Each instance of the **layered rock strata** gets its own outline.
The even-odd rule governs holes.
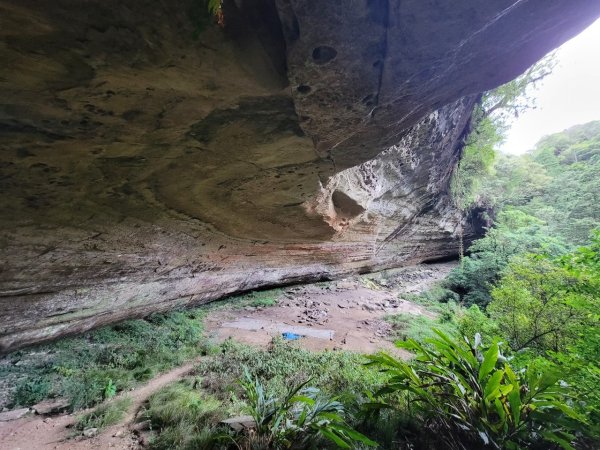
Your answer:
[[[448,198],[449,179],[457,163],[477,93],[511,79],[548,51],[570,38],[600,14],[600,2],[579,0],[427,1],[346,0],[326,2],[292,0],[224,2],[226,27],[222,30],[205,17],[203,2],[58,0],[50,6],[39,0],[0,0],[0,93],[2,100],[0,114],[0,351],[4,351],[127,318],[208,301],[231,293],[277,284],[333,278],[348,273],[369,271],[452,255],[457,251],[459,230],[472,231]]]

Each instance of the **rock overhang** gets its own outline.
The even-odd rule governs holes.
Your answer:
[[[459,157],[476,94],[513,78],[545,53],[574,35],[600,15],[600,2],[556,0],[467,1],[365,0],[318,2],[313,0],[225,1],[226,29],[208,25],[195,39],[196,25],[190,18],[190,10],[202,3],[89,1],[85,10],[74,0],[57,0],[51,9],[38,0],[0,1],[3,66],[0,70],[1,130],[0,346],[4,351],[127,318],[210,300],[234,292],[268,285],[328,278],[446,256],[457,251],[459,230],[470,231],[448,197],[449,180]]]

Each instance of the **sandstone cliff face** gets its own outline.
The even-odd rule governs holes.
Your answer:
[[[198,2],[58,0],[51,6],[36,0],[1,0],[0,133],[0,351],[4,351],[129,317],[204,302],[235,292],[274,284],[331,278],[350,272],[375,270],[455,254],[458,229],[470,229],[448,199],[448,183],[458,160],[476,94],[511,79],[546,52],[578,32],[600,14],[600,2],[583,0],[437,1],[353,0],[318,2],[313,0],[227,1],[224,6],[228,26],[223,30],[211,24],[197,34]]]

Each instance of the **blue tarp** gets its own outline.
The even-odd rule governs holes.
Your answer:
[[[303,336],[290,332],[284,332],[283,334],[282,332],[282,337],[286,340],[297,340],[301,338]]]

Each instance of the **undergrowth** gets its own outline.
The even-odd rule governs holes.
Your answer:
[[[281,291],[271,290],[242,295],[193,309],[152,315],[144,319],[130,320],[95,330],[77,337],[65,338],[55,342],[15,352],[0,359],[0,390],[8,391],[8,396],[3,402],[0,397],[0,407],[26,407],[48,398],[62,397],[71,400],[70,410],[76,410],[91,407],[112,397],[117,393],[132,387],[201,354],[211,353],[211,345],[204,337],[203,319],[209,311],[225,307],[266,306],[274,304]]]
[[[78,430],[84,430],[88,428],[96,428],[101,429],[118,423],[122,420],[128,409],[131,405],[132,401],[131,397],[122,397],[124,398],[115,399],[98,406],[92,411],[78,418],[75,428]]]
[[[329,432],[344,433],[347,419],[350,426],[361,425],[359,418],[359,404],[368,398],[369,393],[380,387],[385,376],[365,366],[366,360],[363,355],[336,351],[312,352],[298,347],[294,344],[275,338],[268,349],[260,349],[229,340],[218,346],[215,353],[201,360],[195,371],[195,377],[169,386],[152,396],[144,413],[144,418],[151,420],[152,428],[156,433],[151,445],[156,450],[170,449],[287,448],[282,442],[289,438],[293,441],[303,442],[301,448],[336,448],[334,444],[325,437]],[[282,422],[276,422],[284,428],[279,431],[285,435],[283,441],[270,435],[241,435],[232,431],[219,422],[226,418],[247,414],[255,416],[256,408],[249,395],[248,380],[265,392],[265,404],[277,405],[276,399],[288,398],[291,386],[303,386],[309,383],[311,392],[321,392],[319,399],[330,398],[326,405],[336,405],[336,411],[343,414],[344,420],[338,426],[316,420],[313,424],[306,419],[286,425]],[[295,406],[285,410],[286,420],[294,421],[302,417]],[[313,432],[318,433],[322,426],[326,426],[323,436],[302,440]],[[306,400],[308,394],[303,394],[302,399],[312,405],[311,401]],[[323,405],[320,400],[314,405]]]
[[[381,379],[380,375],[362,366],[365,361],[363,356],[355,353],[334,351],[314,352],[300,348],[277,337],[266,351],[229,340],[220,345],[218,355],[200,361],[197,372],[202,378],[202,383],[209,391],[231,402],[235,402],[235,395],[239,394],[239,387],[237,381],[243,376],[243,367],[247,367],[264,382],[267,389],[277,395],[283,395],[290,384],[296,384],[311,378],[311,385],[328,393],[343,398],[358,395],[378,384]]]
[[[151,421],[152,429],[158,432],[151,441],[151,449],[206,449],[217,448],[219,442],[227,437],[227,430],[219,424],[220,420],[227,418],[227,414],[221,402],[212,396],[201,391],[194,379],[187,379],[167,386],[151,396],[141,417]]]

